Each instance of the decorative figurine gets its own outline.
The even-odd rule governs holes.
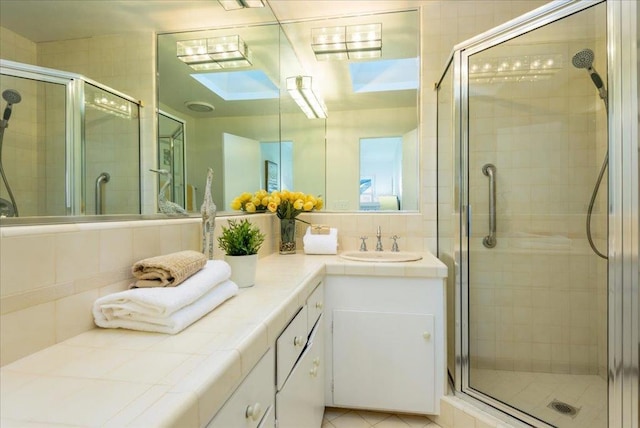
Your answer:
[[[213,171],[210,167],[208,171],[205,192],[203,202],[200,209],[202,217],[202,232],[203,236],[202,243],[202,250],[203,254],[207,255],[209,260],[213,259],[214,238],[214,234],[216,210],[216,206],[213,201],[211,194],[211,187],[213,176]]]
[[[161,188],[158,195],[158,204],[160,212],[171,215],[179,214],[180,215],[187,215],[186,211],[183,207],[176,203],[168,200],[166,198],[165,192],[171,183],[171,175],[168,170],[162,169],[150,169],[150,171],[158,173],[162,176],[166,176],[167,178],[164,185]]]

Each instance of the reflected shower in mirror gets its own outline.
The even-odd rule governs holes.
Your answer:
[[[139,105],[126,95],[79,75],[10,61],[1,60],[0,90],[21,94],[20,104],[4,110],[2,133],[2,182],[0,186],[0,217],[15,217],[3,220],[3,224],[18,224],[42,217],[79,216],[101,214],[140,215],[140,146]]]
[[[189,212],[196,211],[195,188],[188,184],[185,190],[184,183],[184,167],[185,125],[183,121],[161,110],[158,114],[158,169],[168,171],[168,176],[171,177],[170,185],[167,187],[165,197],[185,208]],[[165,183],[163,176],[159,174],[159,188],[163,187]]]

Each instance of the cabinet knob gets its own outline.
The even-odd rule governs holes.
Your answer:
[[[321,310],[322,310],[323,306],[323,302],[320,301],[315,304],[316,309]]]
[[[430,340],[431,338],[431,333],[427,331],[423,332],[423,338],[426,340]]]
[[[258,420],[260,416],[261,412],[261,406],[259,402],[256,402],[256,403],[247,407],[245,415],[247,419],[251,419],[254,421]]]
[[[294,338],[294,346],[304,346],[305,342],[305,338],[302,336],[297,336],[295,337]]]
[[[313,365],[317,367],[318,366],[320,365],[320,357],[315,357],[313,360]]]
[[[310,371],[310,373],[309,371],[311,377],[317,377],[317,373],[318,369],[316,365],[315,367],[313,367]]]

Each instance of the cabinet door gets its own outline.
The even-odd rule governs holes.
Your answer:
[[[308,346],[293,370],[283,389],[276,394],[276,415],[279,428],[317,428],[321,426],[324,410],[324,326],[323,318],[321,317],[310,337]]]
[[[338,310],[333,310],[333,403],[339,406],[421,413],[432,413],[435,409],[434,316],[429,314],[417,314]]]

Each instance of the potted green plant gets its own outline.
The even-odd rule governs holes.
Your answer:
[[[225,252],[225,260],[231,267],[231,280],[235,282],[241,288],[253,286],[255,283],[255,276],[258,256],[257,254],[266,236],[254,225],[247,219],[238,221],[234,220],[228,220],[228,227],[221,226],[222,233],[218,238],[219,247]]]

